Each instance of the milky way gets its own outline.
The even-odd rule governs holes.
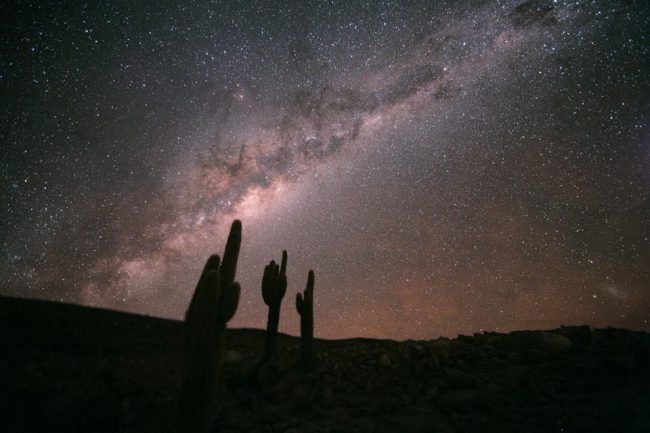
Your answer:
[[[0,61],[2,169],[0,293],[76,303],[181,319],[201,268],[210,253],[221,253],[231,220],[241,218],[244,228],[238,279],[242,286],[242,300],[233,327],[264,327],[266,309],[259,290],[264,263],[289,251],[289,287],[279,330],[296,334],[299,323],[291,299],[305,284],[308,269],[315,269],[316,334],[323,337],[431,338],[440,335],[582,324],[650,329],[650,129],[649,9],[647,2],[526,1],[522,2],[294,2],[282,3],[181,2],[147,10],[126,1],[108,4],[21,2],[0,6],[3,24]]]

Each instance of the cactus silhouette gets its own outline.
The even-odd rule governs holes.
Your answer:
[[[303,368],[307,370],[311,369],[313,365],[313,299],[314,273],[311,269],[308,274],[307,284],[303,294],[299,293],[296,296],[296,307],[300,317],[301,339],[301,352]]]
[[[240,288],[239,284],[234,282],[241,239],[242,226],[240,221],[236,220],[232,224],[222,261],[218,255],[211,256],[206,263],[194,293],[185,317],[183,353],[184,357],[184,380],[180,406],[180,431],[194,433],[202,433],[211,431],[212,406],[214,398],[223,355],[223,335],[228,321],[234,316],[239,302]]]
[[[286,292],[287,286],[286,268],[287,262],[287,253],[285,249],[282,254],[281,267],[272,261],[265,267],[262,282],[262,293],[265,304],[269,307],[265,347],[263,360],[266,361],[272,358],[275,354],[275,347],[278,328],[280,315],[281,302]]]

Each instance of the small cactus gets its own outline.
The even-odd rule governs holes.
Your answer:
[[[313,299],[314,273],[311,269],[308,274],[307,285],[304,294],[298,293],[296,296],[296,307],[300,317],[301,339],[301,352],[303,368],[307,370],[311,369],[313,365]]]
[[[281,303],[286,292],[287,286],[286,268],[287,262],[287,252],[283,250],[281,265],[279,267],[273,260],[265,267],[262,282],[262,293],[265,304],[269,307],[265,347],[263,360],[266,361],[272,358],[275,354],[275,347],[279,323]]]
[[[211,256],[206,263],[194,293],[185,317],[185,330],[183,350],[185,371],[180,410],[180,431],[195,433],[202,433],[211,431],[212,406],[223,355],[223,335],[227,323],[234,316],[239,302],[240,286],[234,281],[241,240],[242,223],[237,220],[232,223],[222,262],[218,255]]]

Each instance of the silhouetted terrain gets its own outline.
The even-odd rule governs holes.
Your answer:
[[[568,327],[547,332],[528,331],[505,334],[488,333],[448,340],[398,342],[364,339],[333,341],[314,340],[315,370],[303,374],[299,366],[299,338],[278,334],[276,359],[259,367],[264,348],[265,333],[261,330],[227,330],[226,363],[217,411],[216,427],[223,432],[553,432],[650,432],[650,334],[616,329],[592,330],[586,327]],[[181,357],[182,323],[103,310],[45,302],[0,298],[0,403],[1,413],[0,430],[4,432],[40,431],[47,432],[136,432],[173,431],[182,372]]]

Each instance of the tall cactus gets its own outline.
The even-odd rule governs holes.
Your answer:
[[[232,223],[222,262],[218,255],[211,256],[206,263],[194,293],[185,317],[183,354],[185,367],[183,388],[180,405],[180,431],[195,433],[205,433],[211,431],[212,406],[214,398],[223,355],[223,336],[227,322],[231,320],[237,309],[240,292],[240,285],[234,281],[241,240],[242,225],[238,219]]]
[[[262,293],[265,304],[269,307],[265,347],[263,360],[266,361],[272,358],[275,354],[275,348],[279,323],[281,303],[286,292],[287,286],[286,268],[287,264],[287,253],[285,249],[282,254],[281,267],[272,261],[265,267],[262,282]]]
[[[313,300],[314,274],[313,270],[309,270],[307,284],[304,294],[298,293],[296,296],[296,307],[300,317],[301,339],[301,351],[303,368],[310,370],[313,365]]]

